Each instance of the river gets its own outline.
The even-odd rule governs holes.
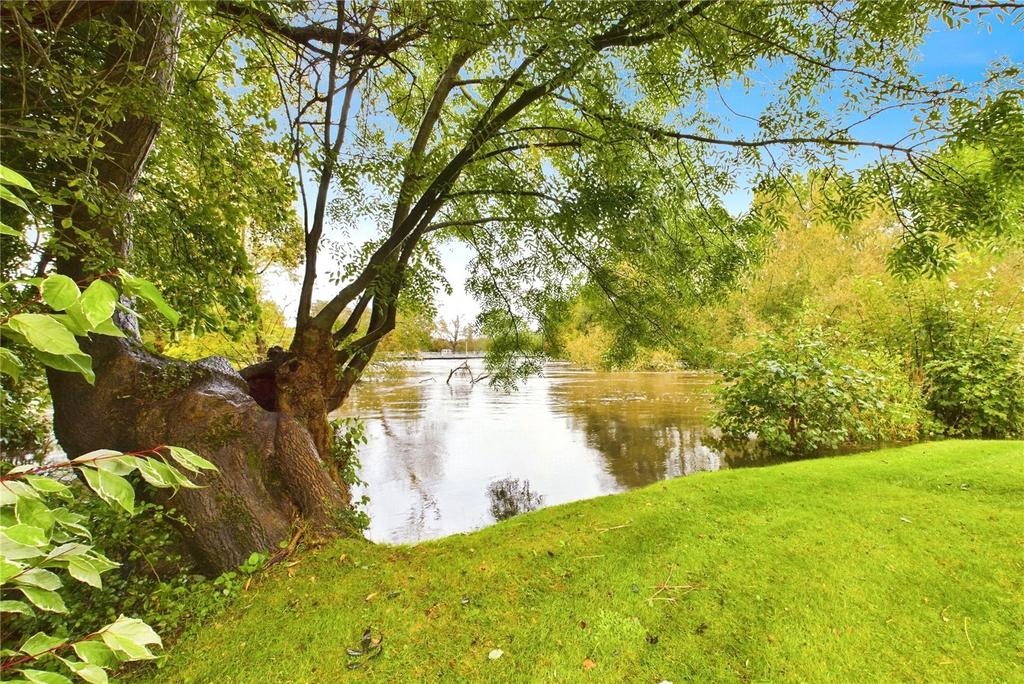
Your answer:
[[[528,379],[515,391],[507,392],[490,387],[485,380],[474,385],[463,373],[446,382],[449,373],[461,360],[431,360],[406,363],[404,372],[359,385],[341,415],[358,416],[366,422],[368,443],[360,449],[361,476],[367,485],[357,488],[354,496],[369,495],[370,538],[377,542],[408,543],[476,529],[517,511],[614,493],[698,471],[716,470],[726,465],[720,455],[704,444],[714,375],[686,373],[596,373],[574,369],[564,364],[548,364],[542,375]],[[477,376],[482,372],[482,361],[470,360],[470,367]]]

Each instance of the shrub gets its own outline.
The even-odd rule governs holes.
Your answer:
[[[41,613],[32,618],[31,628],[59,635],[90,633],[115,619],[122,612],[143,620],[164,637],[173,636],[190,623],[196,623],[224,605],[224,597],[211,580],[203,576],[187,554],[172,523],[187,524],[172,511],[158,504],[136,501],[134,517],[130,517],[104,504],[74,480],[68,485],[75,498],[65,503],[69,511],[88,520],[95,550],[121,565],[103,578],[105,591],[97,592],[82,584],[69,584],[62,593],[68,613]],[[29,626],[28,620],[23,624],[13,619],[5,628],[26,630]]]
[[[807,456],[849,447],[888,442],[911,441],[931,431],[931,422],[924,408],[920,391],[909,380],[898,358],[891,355],[849,348],[840,334],[815,329],[799,331],[788,337],[764,336],[755,350],[739,357],[735,364],[724,371],[725,383],[717,395],[718,410],[714,418],[725,446],[745,446],[756,437],[756,449],[767,456]]]
[[[606,354],[613,343],[612,335],[600,327],[596,327],[588,332],[580,332],[574,331],[567,335],[564,345],[564,357],[577,367],[594,370],[607,368]]]
[[[1024,346],[1020,334],[1012,335],[1001,332],[1002,321],[997,318],[979,316],[955,306],[940,305],[928,308],[920,319],[917,332],[919,338],[926,341],[921,367],[925,382],[925,394],[928,407],[943,424],[948,435],[969,437],[1011,437],[1024,434]]]
[[[367,484],[359,476],[361,465],[358,453],[360,446],[366,443],[367,439],[364,422],[355,417],[346,417],[331,421],[333,436],[331,447],[331,458],[343,482],[351,488]],[[369,497],[365,494],[353,502],[351,507],[345,507],[339,510],[339,523],[344,527],[350,527],[360,532],[367,530],[370,524],[369,516],[365,510],[369,502]]]

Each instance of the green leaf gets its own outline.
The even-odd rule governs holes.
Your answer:
[[[91,533],[87,527],[81,524],[86,520],[84,516],[72,512],[64,508],[57,508],[52,511],[58,524],[64,528],[70,530],[87,539],[91,539]]]
[[[151,627],[141,620],[120,615],[116,621],[102,630],[103,635],[113,634],[141,645],[162,645],[161,638]]]
[[[11,351],[6,348],[0,348],[0,373],[11,376],[16,383],[20,377],[20,372],[23,367],[21,360]]]
[[[103,280],[98,279],[93,281],[86,289],[81,298],[82,312],[91,325],[95,326],[106,320],[110,319],[115,310],[118,297],[118,292],[111,284]]]
[[[99,572],[90,559],[80,556],[76,556],[68,559],[68,564],[67,568],[69,573],[73,578],[97,588],[102,588],[102,581]]]
[[[3,583],[12,577],[18,574],[26,567],[24,565],[11,562],[7,557],[0,556],[0,583]]]
[[[27,585],[38,587],[46,590],[55,591],[61,588],[62,583],[59,577],[52,572],[41,568],[31,568],[26,570],[17,577],[15,582]]]
[[[158,466],[163,465],[167,468],[166,464],[150,459],[140,459],[138,466],[139,473],[147,483],[159,488],[171,488],[176,486],[176,482],[173,477],[169,477],[167,471]]]
[[[87,545],[74,542],[68,542],[54,548],[49,551],[46,556],[46,560],[65,559],[86,554],[93,548]]]
[[[108,684],[108,677],[106,671],[100,667],[96,665],[88,663],[75,662],[64,660],[65,665],[81,678],[91,684]]]
[[[28,475],[22,479],[39,492],[48,493],[60,493],[65,492],[69,489],[66,485],[50,477],[34,475]]]
[[[61,596],[56,592],[35,587],[27,586],[18,586],[17,588],[36,606],[44,611],[60,613],[66,613],[67,609]]]
[[[66,309],[64,315],[55,315],[55,317],[76,336],[83,336],[89,332],[92,327],[82,310],[82,301],[80,297],[73,305]]]
[[[174,325],[178,323],[180,316],[176,311],[167,304],[159,290],[154,284],[144,279],[133,276],[122,270],[120,274],[126,293],[132,296],[137,296],[147,301],[155,307],[158,312]]]
[[[55,521],[53,514],[47,505],[38,499],[22,497],[17,502],[15,508],[16,517],[18,522],[41,529],[44,533],[48,535]]]
[[[72,463],[81,463],[90,462],[99,459],[119,456],[123,454],[123,452],[109,449],[97,449],[81,455],[71,460]]]
[[[28,190],[35,193],[35,190],[29,181],[20,174],[5,166],[0,163],[0,183],[17,186]]]
[[[116,667],[119,663],[118,659],[110,648],[100,641],[96,640],[89,640],[76,643],[73,646],[74,651],[80,658],[88,663],[102,667]]]
[[[10,480],[0,484],[0,505],[10,505],[15,503],[20,498],[38,498],[39,494],[26,483]]]
[[[70,679],[60,674],[52,672],[36,670],[23,669],[18,671],[34,684],[72,684]]]
[[[124,338],[126,336],[122,330],[113,322],[113,320],[109,318],[93,326],[93,332],[105,335]]]
[[[100,635],[105,644],[109,647],[125,660],[136,660],[153,659],[155,656],[147,647],[137,644],[131,640],[121,636],[104,632]]]
[[[28,208],[24,201],[12,192],[6,186],[0,185],[0,198],[9,202],[27,211],[28,211]]]
[[[51,316],[43,314],[17,314],[8,321],[8,326],[17,332],[23,335],[30,345],[40,351],[56,355],[83,355],[76,339],[66,328]]]
[[[6,223],[0,222],[0,234],[7,235],[14,237],[23,238],[23,233],[8,225]]]
[[[57,355],[44,352],[37,352],[36,357],[45,365],[58,370],[81,374],[89,384],[95,384],[95,375],[91,365],[91,357],[83,353],[66,355]]]
[[[137,466],[137,457],[129,455],[124,455],[116,457],[103,459],[95,461],[93,465],[97,468],[120,476],[124,476],[129,474],[135,470]]]
[[[80,469],[90,487],[104,500],[111,504],[117,504],[130,514],[134,514],[134,500],[135,496],[134,489],[128,481],[121,477],[110,472],[87,467]]]
[[[13,540],[8,537],[5,532],[0,531],[0,546],[3,550],[3,556],[10,560],[19,560],[38,557],[44,555],[44,552],[37,546],[19,543]]]
[[[15,613],[32,616],[34,612],[28,604],[22,601],[14,600],[0,600],[0,613]]]
[[[53,314],[53,318],[67,328],[71,333],[77,337],[84,337],[90,332],[90,328],[81,316],[76,317],[66,313],[64,314]]]
[[[154,486],[164,488],[179,488],[196,489],[200,487],[190,481],[187,477],[174,467],[157,459],[139,459],[138,466],[139,472],[145,480]]]
[[[53,649],[65,643],[64,639],[50,636],[42,632],[37,632],[26,640],[20,648],[21,652],[34,656],[38,656],[40,654]]]
[[[50,541],[44,529],[31,525],[20,523],[5,528],[1,531],[12,541],[19,544],[36,547],[46,546]]]
[[[172,457],[172,458],[185,468],[193,472],[198,472],[203,469],[216,471],[217,467],[212,463],[207,460],[188,450],[181,447],[171,446],[166,446]]]
[[[45,279],[40,288],[44,301],[52,308],[59,311],[63,311],[79,300],[80,289],[73,279],[61,274],[52,274]]]

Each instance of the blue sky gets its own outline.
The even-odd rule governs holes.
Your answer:
[[[1018,64],[1024,64],[1024,23],[1013,24],[989,21],[952,30],[936,21],[918,52],[917,71],[926,82],[949,77],[969,83],[983,78],[987,68],[994,60],[1005,57]],[[452,295],[441,295],[438,305],[441,315],[448,318],[458,315],[473,317],[479,312],[479,306],[465,293],[464,286],[472,253],[463,245],[449,245],[443,249],[447,277],[453,289]],[[756,117],[768,102],[778,73],[770,70],[763,73],[757,85],[750,93],[739,87],[724,89],[723,95],[729,106],[738,112]],[[911,127],[910,112],[897,111],[856,128],[863,139],[894,140],[905,134]],[[277,273],[268,277],[267,292],[285,311],[289,318],[294,317],[298,288],[287,285],[288,275]],[[738,179],[739,188],[724,198],[725,208],[734,213],[742,213],[749,205],[751,194],[744,179]],[[319,270],[316,291],[317,298],[327,299],[334,293],[325,276],[330,267],[322,256]],[[352,238],[361,239],[373,233],[370,229],[353,231]],[[738,119],[733,129],[734,134],[750,133]],[[328,226],[328,237],[339,238],[340,232]],[[728,112],[720,103],[716,106],[723,112]],[[859,161],[851,158],[850,165],[856,165]],[[1024,22],[1024,13],[1018,12],[1020,19]]]

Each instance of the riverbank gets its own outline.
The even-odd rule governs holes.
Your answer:
[[[1024,442],[949,442],[759,468],[698,474],[619,494],[541,510],[477,532],[413,546],[377,546],[353,541],[335,542],[265,576],[227,613],[175,647],[155,679],[170,682],[485,681],[970,681],[1024,681]],[[371,659],[356,655],[365,627],[384,639],[381,655]]]

